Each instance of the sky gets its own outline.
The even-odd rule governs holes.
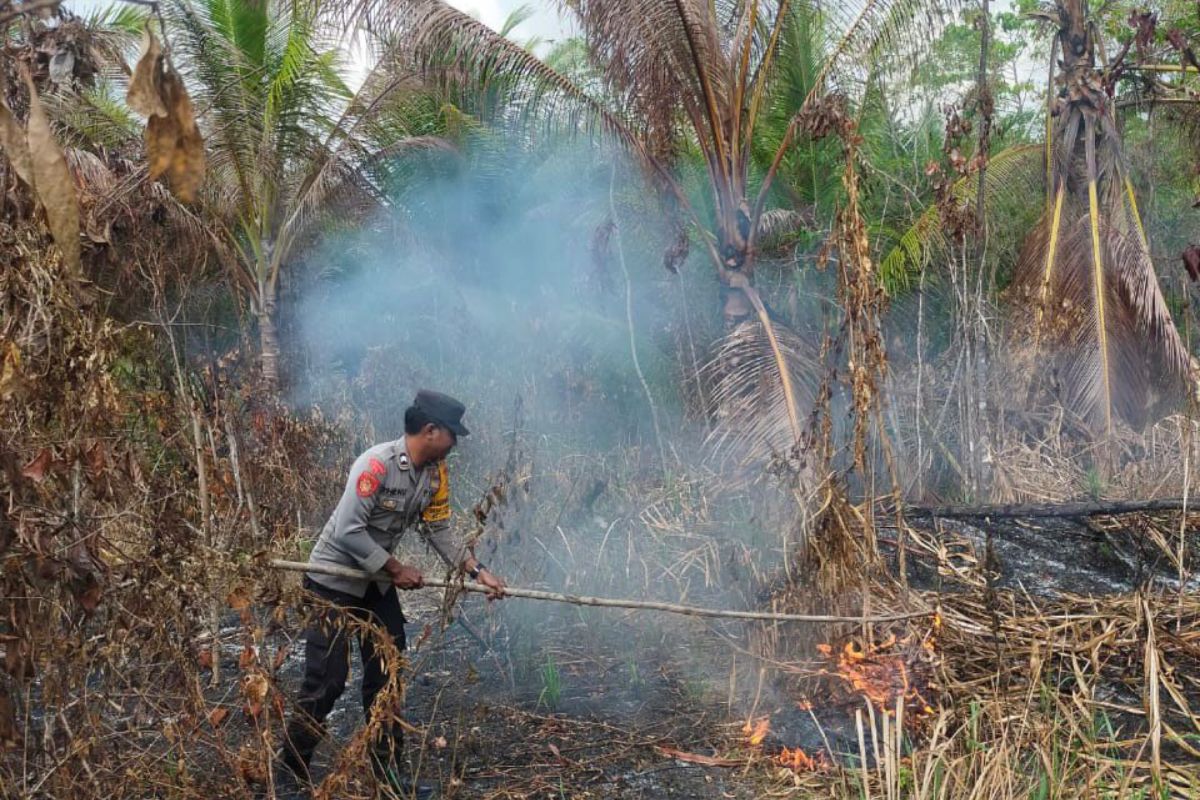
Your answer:
[[[549,3],[544,2],[516,0],[448,0],[449,4],[469,14],[495,30],[499,29],[510,14],[525,5],[533,10],[533,15],[515,31],[514,38],[523,41],[534,36],[548,41],[557,41],[569,35],[569,29],[556,9]]]
[[[478,19],[495,30],[499,29],[510,14],[525,5],[533,10],[533,15],[517,29],[514,37],[522,41],[532,37],[555,41],[567,37],[569,30],[553,3],[542,0],[448,0],[448,4]],[[89,10],[110,4],[113,0],[65,0],[64,6],[78,13],[85,13]]]

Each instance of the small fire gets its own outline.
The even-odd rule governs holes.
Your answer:
[[[824,769],[829,765],[822,752],[813,757],[808,755],[802,748],[789,748],[785,746],[779,753],[768,756],[769,761],[797,772],[806,772],[819,771]],[[742,728],[742,732],[746,737],[748,744],[754,747],[760,747],[770,729],[769,717],[762,717],[756,720],[747,720]]]
[[[929,683],[937,657],[932,634],[919,639],[913,634],[900,639],[893,635],[875,645],[865,647],[854,641],[847,642],[836,654],[831,644],[817,644],[818,651],[835,663],[836,669],[829,673],[841,679],[855,692],[864,697],[884,714],[895,714],[898,700],[903,699],[906,715],[926,715],[934,713],[923,694]]]
[[[797,772],[806,772],[819,771],[825,768],[826,764],[823,753],[818,753],[816,757],[809,756],[802,748],[795,749],[784,747],[782,751],[775,756],[775,761],[781,766]]]
[[[742,729],[743,734],[747,735],[747,740],[750,745],[757,747],[762,743],[769,731],[769,717],[762,717],[752,724],[752,720],[747,720]]]

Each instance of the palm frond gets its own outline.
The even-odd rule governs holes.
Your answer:
[[[1110,429],[1114,414],[1135,427],[1143,426],[1151,409],[1164,399],[1179,398],[1190,360],[1173,322],[1148,257],[1136,235],[1124,234],[1109,222],[1121,210],[1102,207],[1097,193],[1097,223],[1094,231],[1090,207],[1073,200],[1063,212],[1053,258],[1049,254],[1054,235],[1054,211],[1048,211],[1023,248],[1008,295],[1012,306],[1009,341],[1019,349],[1030,343],[1042,354],[1040,375],[1034,378],[1069,408],[1099,429]],[[1032,316],[1028,309],[1041,306],[1045,310]]]
[[[930,3],[926,0],[861,0],[821,6],[824,23],[822,29],[829,37],[824,53],[824,60],[811,82],[811,88],[801,104],[797,107],[767,171],[753,206],[752,219],[756,220],[762,209],[780,163],[795,141],[801,126],[816,100],[830,92],[855,98],[867,84],[866,75],[877,66],[880,53],[902,41],[915,53],[931,42],[942,28],[946,11],[958,7],[956,0]]]
[[[514,9],[507,15],[498,32],[501,37],[509,38],[515,29],[534,16],[536,12],[533,6],[528,4],[524,4]]]
[[[636,154],[645,152],[641,141],[628,120],[612,111],[603,101],[552,68],[525,49],[462,12],[439,0],[361,0],[348,6],[343,20],[347,27],[362,25],[391,49],[411,56],[427,75],[444,87],[469,87],[481,92],[498,81],[507,88],[509,105],[525,119],[537,118],[553,124],[588,127],[593,123],[619,139]]]
[[[718,458],[740,465],[765,464],[778,459],[794,464],[797,444],[777,363],[765,329],[760,321],[742,323],[716,343],[713,359],[703,368],[703,374],[712,387],[709,396],[710,414],[715,423],[708,442]],[[817,390],[815,377],[819,372],[819,350],[796,333],[777,323],[772,327],[790,373],[801,415],[809,415],[813,408]]]
[[[1067,0],[1057,5],[1061,60],[1051,163],[1056,198],[1026,242],[1016,266],[1011,292],[1017,301],[1010,340],[1016,348],[1033,341],[1035,351],[1049,351],[1046,360],[1034,353],[1035,383],[1049,386],[1065,404],[1111,436],[1114,416],[1140,427],[1158,399],[1179,399],[1191,373],[1191,360],[1163,298],[1141,224],[1112,109],[1096,71],[1093,40],[1084,0]],[[1035,305],[1034,330],[1028,330],[1028,305]]]
[[[881,260],[879,266],[881,284],[890,295],[910,289],[913,279],[938,255],[945,253],[947,242],[940,212],[936,205],[930,205],[907,230],[900,235],[895,244]],[[1044,178],[1041,145],[1032,144],[1016,146],[1002,151],[990,157],[985,178],[985,212],[995,221],[994,212],[999,208],[1030,197],[1041,197]],[[969,175],[959,179],[952,188],[953,196],[960,201],[967,201],[978,190],[977,176]]]
[[[90,30],[125,34],[125,44],[131,44],[137,40],[145,26],[150,11],[138,6],[120,2],[115,2],[92,8],[83,18],[85,26]]]
[[[757,234],[757,244],[760,249],[767,251],[776,249],[800,232],[811,229],[813,222],[811,209],[801,210],[781,208],[765,211],[760,219]]]
[[[142,125],[122,99],[123,89],[101,79],[92,87],[85,88],[78,93],[67,93],[59,95],[49,95],[44,98],[49,112],[63,128],[69,140],[81,146],[96,146],[112,149],[130,148],[139,144],[142,137]]]

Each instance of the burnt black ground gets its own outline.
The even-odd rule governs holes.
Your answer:
[[[549,613],[541,630],[535,632],[535,668],[522,670],[505,652],[513,649],[502,629],[490,650],[458,624],[430,637],[408,656],[415,671],[408,687],[406,718],[426,731],[425,737],[408,736],[408,760],[421,779],[440,784],[443,798],[708,798],[749,798],[757,796],[753,781],[733,769],[685,763],[662,753],[659,746],[702,755],[727,755],[736,735],[729,725],[729,708],[714,701],[712,690],[688,674],[688,652],[631,652],[619,629],[605,625],[601,635],[563,613]],[[326,774],[337,751],[363,723],[358,697],[362,674],[355,653],[351,681],[328,720],[330,735],[318,751],[313,774],[318,781]],[[435,594],[421,591],[404,595],[410,642],[420,638],[426,622],[436,622]],[[283,690],[295,692],[303,667],[298,646],[281,668]],[[562,688],[553,706],[547,695],[544,668],[552,659]],[[466,607],[474,629],[485,629],[481,601],[471,600]]]

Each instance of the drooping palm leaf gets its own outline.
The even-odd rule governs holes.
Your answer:
[[[724,336],[716,345],[712,359],[703,369],[704,378],[711,383],[710,408],[715,424],[708,441],[717,457],[738,465],[763,464],[777,458],[795,464],[798,456],[792,424],[786,411],[787,402],[772,348],[761,322],[742,323]],[[812,410],[817,390],[816,377],[819,373],[819,351],[805,339],[777,325],[776,336],[788,367],[799,405],[805,415]]]
[[[1057,121],[1052,130],[1052,189],[1042,220],[1027,240],[1015,271],[1011,292],[1023,309],[1013,316],[1014,346],[1030,341],[1050,358],[1033,360],[1043,366],[1037,380],[1051,387],[1068,406],[1110,435],[1116,414],[1136,427],[1142,425],[1154,401],[1178,395],[1190,375],[1190,359],[1161,293],[1138,213],[1109,99],[1095,66],[1093,30],[1088,23],[1086,0],[1062,0],[1057,9],[1063,68],[1059,80]],[[1031,305],[1035,310],[1032,332],[1026,322]]]

